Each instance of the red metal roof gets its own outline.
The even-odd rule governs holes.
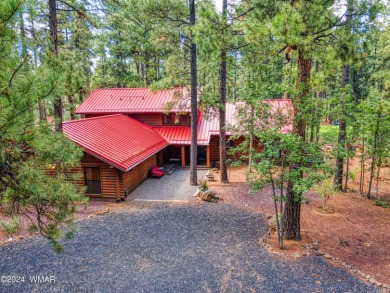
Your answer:
[[[294,115],[293,107],[290,99],[275,99],[273,100],[266,100],[263,102],[270,104],[271,108],[270,110],[272,115],[278,115],[278,114],[284,117],[288,117],[289,118],[285,125],[282,126],[282,134],[286,134],[292,131],[293,129],[293,113]],[[271,123],[272,125],[272,121],[270,121]]]
[[[164,138],[161,136],[149,126],[127,116],[122,114],[111,115],[63,122],[63,130],[64,134],[81,147],[88,153],[115,167],[124,172],[129,170],[168,145]]]
[[[198,138],[200,137],[209,141],[211,135],[219,135],[219,116],[217,112],[208,115],[209,117],[202,113],[198,123]],[[238,123],[237,119],[239,119],[237,116],[238,108],[243,107],[245,103],[240,101],[235,103],[229,102],[226,103],[226,118],[227,128],[226,135],[232,135],[234,131],[230,130],[237,127]],[[275,114],[280,111],[284,116],[292,113],[292,105],[290,100],[286,99],[276,99],[274,100],[264,100],[263,102],[270,104],[271,108],[271,114]],[[282,133],[286,134],[292,130],[292,120],[288,124],[282,127]]]
[[[107,89],[95,89],[79,107],[75,111],[76,114],[99,114],[122,113],[128,114],[133,113],[161,113],[168,107],[172,107],[169,112],[190,112],[190,99],[185,88],[179,88],[160,90],[154,93],[147,88],[111,88]]]
[[[191,130],[189,127],[179,126],[162,126],[160,127],[153,127],[153,129],[163,137],[168,143],[173,144],[189,145],[191,142]]]
[[[199,113],[197,132],[197,137],[198,145],[208,145],[210,140],[211,135],[219,135],[219,116],[217,112],[211,113],[207,116],[203,113]],[[160,126],[152,128],[155,130],[171,144],[190,145],[191,141],[191,131],[189,127],[179,126]],[[243,107],[245,102],[238,102],[234,103],[228,102],[226,105],[226,120],[228,128],[226,132],[227,135],[232,135],[235,133],[230,129],[236,128],[238,124],[237,117],[238,108]],[[284,99],[273,100],[264,100],[263,102],[270,104],[271,108],[270,107],[271,114],[275,114],[280,111],[284,115],[290,116],[292,109],[291,101]],[[282,133],[286,134],[292,130],[292,122],[282,127]]]
[[[152,128],[161,135],[167,142],[171,144],[186,145],[190,145],[191,143],[191,131],[190,127],[180,126],[160,126],[156,127]],[[208,145],[209,143],[209,136],[203,136],[202,132],[199,131],[199,124],[198,127],[198,135],[197,139],[198,145]]]

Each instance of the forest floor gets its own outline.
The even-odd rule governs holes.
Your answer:
[[[284,241],[284,249],[282,253],[289,257],[297,257],[314,243],[322,252],[338,259],[346,265],[351,265],[352,272],[359,271],[374,277],[377,282],[390,283],[390,208],[384,208],[373,205],[373,201],[352,192],[334,194],[329,199],[327,204],[331,213],[325,213],[321,212],[322,201],[315,193],[309,192],[305,194],[308,203],[301,206],[301,221],[302,241]],[[229,170],[229,184],[222,184],[218,181],[210,183],[209,188],[216,190],[216,195],[222,197],[225,203],[259,212],[269,219],[275,213],[271,188],[267,186],[261,191],[248,195],[250,188],[245,182],[245,169],[242,167]],[[382,200],[390,202],[390,174],[389,170],[384,169],[381,173],[381,179],[378,186]],[[278,249],[277,236],[274,230],[265,240],[270,249],[275,252],[282,252]],[[351,182],[349,187],[358,189],[358,183]],[[358,274],[358,277],[365,278]]]
[[[342,268],[332,265],[319,256],[308,256],[292,260],[269,253],[261,243],[261,239],[270,231],[260,212],[239,208],[224,201],[217,203],[204,202],[194,197],[191,201],[185,203],[171,202],[152,202],[128,201],[120,204],[109,213],[94,217],[77,223],[78,232],[75,238],[64,241],[65,249],[61,254],[54,253],[50,248],[45,238],[35,237],[0,246],[0,270],[5,276],[0,283],[0,292],[292,292],[380,292],[377,288],[361,281]],[[53,276],[54,282],[30,282],[31,276]],[[23,276],[26,281],[14,282],[6,276]]]
[[[332,213],[325,213],[321,212],[322,201],[314,192],[309,192],[305,194],[308,203],[302,205],[301,216],[302,241],[298,242],[285,240],[283,254],[290,258],[298,258],[312,243],[318,243],[318,249],[325,253],[337,258],[356,269],[374,277],[377,282],[389,283],[390,277],[390,208],[386,209],[372,204],[374,202],[354,192],[359,189],[359,182],[349,182],[350,192],[336,194],[330,197],[327,204]],[[271,189],[268,185],[260,192],[249,194],[250,187],[245,182],[245,167],[229,169],[229,184],[221,184],[218,180],[209,184],[209,188],[216,191],[216,195],[223,198],[222,204],[235,208],[261,214],[266,218],[271,217],[274,212]],[[94,217],[97,215],[120,209],[123,205],[112,202],[91,201],[86,209],[81,204],[75,217],[77,221]],[[19,231],[11,236],[7,235],[0,230],[0,245],[28,237],[28,227],[30,223],[27,217],[22,217],[21,225]],[[384,201],[390,202],[390,174],[389,169],[382,169],[378,183],[378,193]],[[274,252],[280,252],[277,246],[276,232],[272,232],[265,238],[266,244]],[[352,164],[351,169],[356,168]],[[373,195],[377,195],[375,189]],[[0,214],[0,220],[4,220]]]
[[[91,218],[97,215],[103,214],[109,212],[114,208],[118,206],[118,204],[113,202],[97,201],[90,201],[87,206],[80,204],[77,209],[77,211],[74,216],[74,221],[80,221],[84,219]],[[26,238],[31,236],[28,231],[30,226],[31,226],[32,222],[29,218],[30,216],[33,220],[35,215],[31,214],[23,215],[19,215],[20,219],[19,226],[17,232],[10,235],[5,233],[0,225],[0,245],[14,241]],[[4,221],[4,222],[8,221],[8,217],[5,213],[0,210],[0,222]]]

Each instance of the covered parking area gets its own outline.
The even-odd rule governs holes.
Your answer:
[[[139,186],[129,195],[128,200],[142,201],[181,202],[188,202],[193,199],[193,195],[197,189],[197,186],[191,186],[189,183],[190,171],[179,167],[170,175],[165,175],[159,179],[150,178],[145,181]],[[203,178],[207,170],[197,170],[198,180]]]

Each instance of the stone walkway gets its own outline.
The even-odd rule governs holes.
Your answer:
[[[197,190],[197,186],[190,186],[189,182],[189,178],[190,170],[183,170],[179,167],[170,175],[165,175],[159,179],[153,178],[149,178],[130,194],[128,200],[145,201],[159,201],[163,202],[167,201],[172,202],[188,202],[193,200],[192,196],[195,192]],[[206,170],[198,170],[198,180],[202,179],[206,172]]]

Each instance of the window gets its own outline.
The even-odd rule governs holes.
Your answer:
[[[96,167],[85,167],[84,170],[85,184],[87,187],[87,194],[101,194],[101,189],[100,172],[100,168]]]
[[[173,113],[169,113],[171,114],[163,114],[163,124],[174,124],[175,122],[175,114]]]

